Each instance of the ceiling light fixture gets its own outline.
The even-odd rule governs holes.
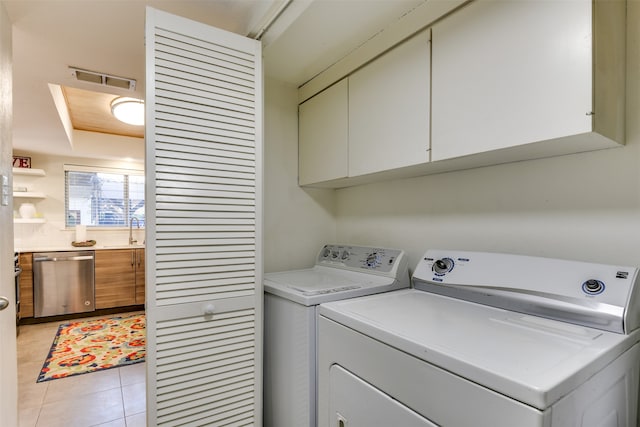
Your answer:
[[[111,110],[114,117],[123,122],[132,125],[140,126],[144,125],[144,101],[139,99],[127,97],[117,97],[111,103]]]

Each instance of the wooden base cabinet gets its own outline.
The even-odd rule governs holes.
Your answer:
[[[19,257],[19,263],[22,270],[19,280],[20,298],[20,318],[28,318],[34,316],[33,281],[33,253],[21,253]]]
[[[145,270],[145,248],[139,248],[135,250],[136,267],[135,278],[135,304],[145,304],[145,277],[146,279]]]
[[[95,254],[95,305],[97,309],[110,308],[132,305],[136,305],[136,254],[135,249],[117,249],[113,250],[98,250]]]

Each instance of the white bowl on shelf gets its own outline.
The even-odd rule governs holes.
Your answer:
[[[35,217],[36,213],[36,209],[33,203],[22,203],[19,208],[20,217],[24,219],[30,219]]]

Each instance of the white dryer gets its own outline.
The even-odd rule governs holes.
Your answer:
[[[412,279],[414,288],[385,294],[323,304],[319,311],[319,427],[451,426],[524,427],[627,427],[636,426],[640,362],[640,295],[636,268],[502,254],[436,250],[427,252],[416,268]]]
[[[320,303],[391,291],[408,287],[410,283],[406,255],[402,250],[373,247],[334,245],[325,245],[316,258],[313,268],[264,274],[265,304],[264,345],[264,425],[268,427],[316,427],[316,405],[317,375],[316,352],[317,308]]]

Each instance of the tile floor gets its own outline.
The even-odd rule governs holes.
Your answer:
[[[50,348],[60,323],[65,322],[55,322],[21,326],[18,338],[19,413],[20,427],[146,427],[145,414],[146,407],[145,390],[145,364],[141,363],[77,376],[36,383],[37,377]]]

